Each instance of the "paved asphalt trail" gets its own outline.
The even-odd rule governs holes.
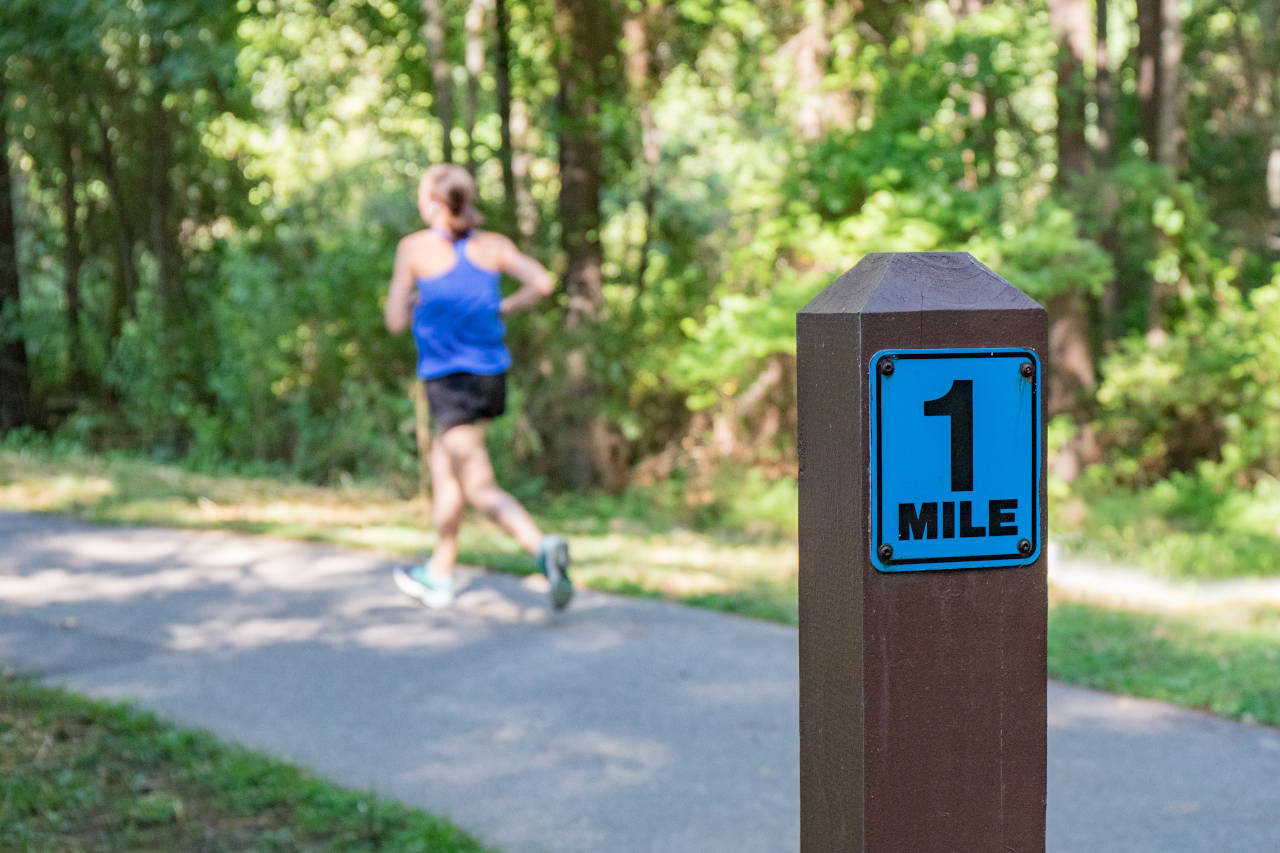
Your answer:
[[[0,512],[0,663],[101,698],[129,698],[186,726],[200,727],[319,772],[347,787],[366,788],[446,816],[506,853],[545,851],[668,851],[784,853],[798,848],[797,639],[790,628],[661,603],[583,592],[563,616],[548,615],[538,580],[469,571],[455,610],[426,612],[393,589],[392,559],[370,553],[220,533],[101,528],[55,517]],[[1169,707],[1050,683],[1048,849],[1054,853],[1280,851],[1280,732]]]

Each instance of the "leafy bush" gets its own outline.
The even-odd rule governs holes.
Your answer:
[[[1112,476],[1119,484],[1148,485],[1174,471],[1197,472],[1211,481],[1248,487],[1264,475],[1280,476],[1280,340],[1274,331],[1280,327],[1280,268],[1271,282],[1246,294],[1220,281],[1208,305],[1191,303],[1167,340],[1129,337],[1103,363],[1105,379],[1098,392],[1099,414],[1097,425]]]

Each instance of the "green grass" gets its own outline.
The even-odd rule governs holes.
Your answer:
[[[1181,579],[1218,579],[1280,575],[1280,481],[1264,478],[1246,491],[1202,475],[1177,473],[1145,490],[1120,489],[1086,481],[1054,503],[1052,520],[1058,541],[1073,553],[1126,563],[1156,574]]]
[[[417,851],[421,853],[471,853],[485,848],[442,820],[365,793],[345,791],[292,767],[220,742],[207,733],[180,730],[129,706],[90,700],[0,674],[0,849],[34,851],[126,850],[135,851]]]
[[[1062,601],[1051,609],[1048,640],[1050,674],[1060,680],[1108,691],[1157,699],[1204,710],[1231,718],[1280,726],[1280,611],[1273,609],[1237,615],[1239,625],[1227,626],[1224,615],[1189,617],[1127,612]]]

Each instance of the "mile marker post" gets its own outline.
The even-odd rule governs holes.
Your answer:
[[[850,851],[1045,851],[1047,602],[1042,355],[1047,349],[1047,316],[1041,306],[966,253],[869,254],[797,314],[799,469],[800,760],[802,853]]]

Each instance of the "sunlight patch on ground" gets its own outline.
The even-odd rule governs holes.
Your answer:
[[[66,509],[75,504],[95,503],[115,492],[114,482],[104,478],[89,476],[76,476],[68,474],[50,478],[41,478],[21,481],[6,485],[0,485],[0,507],[37,511],[57,511]]]
[[[429,504],[420,497],[400,498],[374,484],[345,483],[331,488],[284,482],[270,478],[211,477],[145,461],[74,455],[43,459],[22,452],[0,451],[0,508],[68,512],[95,521],[228,529],[379,551],[416,562],[430,553],[435,538],[429,523]],[[715,535],[679,528],[654,532],[629,519],[615,519],[613,523],[570,534],[576,580],[600,588],[688,601],[720,596],[741,602],[764,601],[776,618],[793,619],[798,558],[795,540],[769,544],[729,541]],[[1246,581],[1239,581],[1247,601],[1201,598],[1190,588],[1161,586],[1160,595],[1107,592],[1116,583],[1162,584],[1158,578],[1116,578],[1108,571],[1077,583],[1054,577],[1053,597],[1056,602],[1082,601],[1146,612],[1179,612],[1213,624],[1251,624],[1280,632],[1280,597],[1260,602]],[[533,571],[532,563],[491,522],[469,514],[460,543],[465,560],[509,571]],[[120,594],[118,588],[98,590],[105,594]]]

